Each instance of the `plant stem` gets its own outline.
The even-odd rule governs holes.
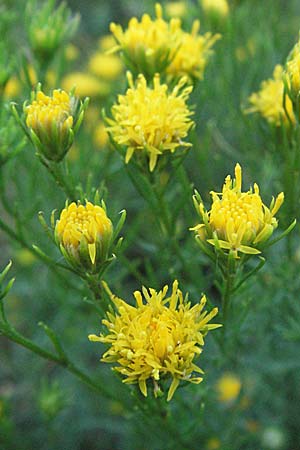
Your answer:
[[[78,199],[78,195],[77,197],[76,192],[73,187],[74,186],[71,186],[67,180],[67,176],[62,172],[62,163],[52,162],[46,160],[41,156],[39,154],[42,164],[44,165],[55,180],[57,184],[63,191],[71,202],[75,201],[75,203]]]
[[[7,323],[0,323],[0,335],[4,335],[10,340],[14,342],[36,354],[43,358],[53,362],[64,368],[81,380],[81,381],[99,394],[111,399],[116,400],[115,396],[106,388],[104,382],[100,385],[96,383],[87,375],[83,372],[73,363],[66,357],[63,358],[49,352],[23,336]]]

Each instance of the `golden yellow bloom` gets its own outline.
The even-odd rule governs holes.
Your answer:
[[[202,35],[198,34],[200,27],[200,23],[197,19],[193,24],[191,33],[187,33],[182,31],[180,33],[180,46],[166,72],[173,77],[187,76],[192,79],[203,79],[203,74],[209,58],[212,52],[211,48],[220,37],[220,34],[213,35],[209,32]]]
[[[200,0],[200,2],[205,13],[211,15],[220,16],[218,17],[224,18],[228,16],[229,10],[229,6],[227,0]]]
[[[205,295],[194,307],[178,288],[178,282],[174,281],[171,295],[167,298],[168,285],[158,292],[153,289],[143,289],[134,293],[136,304],[132,306],[114,295],[106,288],[115,307],[115,312],[110,311],[102,322],[108,330],[108,334],[90,335],[89,340],[107,343],[110,347],[104,354],[101,361],[118,364],[114,369],[125,377],[123,382],[128,384],[137,383],[143,395],[147,397],[147,380],[152,381],[155,397],[160,391],[159,380],[172,379],[168,392],[167,401],[171,400],[181,380],[199,384],[203,377],[193,376],[194,372],[202,374],[202,370],[194,363],[194,359],[201,353],[204,342],[204,338],[208,331],[219,327],[220,325],[207,323],[217,314],[217,307],[209,313],[203,311],[206,301]]]
[[[233,402],[238,396],[240,392],[241,388],[241,382],[239,378],[234,374],[230,373],[225,373],[218,381],[216,385],[216,388],[220,402]]]
[[[252,105],[243,112],[248,113],[259,113],[271,124],[277,126],[281,126],[281,124],[287,125],[291,122],[294,123],[295,119],[292,102],[288,96],[284,96],[283,69],[282,65],[276,65],[273,74],[273,78],[267,80],[262,82],[260,91],[252,94],[249,98],[249,103]],[[285,101],[285,109],[284,106],[284,99]]]
[[[61,83],[62,87],[66,90],[70,90],[75,87],[76,96],[77,95],[81,98],[86,96],[91,97],[103,97],[109,94],[111,89],[109,84],[106,82],[98,80],[95,76],[82,72],[72,72],[64,77]]]
[[[203,219],[202,223],[193,228],[199,238],[218,248],[229,250],[233,253],[234,257],[238,259],[238,252],[249,254],[257,254],[261,252],[259,246],[265,242],[272,234],[278,223],[275,215],[284,201],[284,194],[280,193],[276,199],[273,198],[269,208],[263,203],[259,193],[259,188],[257,184],[247,192],[242,192],[242,170],[238,163],[235,168],[235,180],[228,175],[223,186],[222,193],[211,192],[213,202],[209,212],[206,211],[202,202],[195,197],[196,207]]]
[[[105,210],[100,206],[87,202],[85,206],[81,204],[78,205],[73,202],[62,210],[59,221],[57,219],[55,230],[55,238],[64,256],[71,264],[77,268],[82,266],[90,270],[97,271],[99,267],[108,258],[108,251],[111,241],[113,229],[111,221],[107,216]]]
[[[155,7],[156,13],[156,19],[152,20],[148,14],[144,14],[140,22],[134,16],[129,22],[128,27],[124,32],[121,26],[114,23],[110,24],[110,29],[114,36],[118,44],[115,48],[116,51],[120,50],[129,69],[137,73],[143,73],[147,78],[152,77],[157,72],[162,73],[174,57],[179,45],[179,32],[181,24],[180,20],[172,18],[170,22],[166,22],[162,16],[162,9],[161,5],[157,3]]]
[[[149,165],[150,171],[154,170],[158,157],[167,151],[172,153],[180,147],[187,147],[192,145],[183,141],[194,122],[189,118],[192,114],[186,103],[189,95],[192,90],[192,86],[184,87],[186,79],[182,78],[171,92],[168,94],[168,85],[160,83],[160,77],[157,73],[153,80],[153,88],[148,87],[146,80],[143,75],[139,76],[135,87],[131,74],[127,74],[130,87],[127,91],[125,95],[119,95],[117,104],[112,107],[112,113],[113,119],[107,119],[108,126],[107,130],[117,144],[127,147],[125,162],[127,164],[135,152],[144,157],[145,153],[149,158]]]
[[[54,90],[52,96],[48,96],[39,90],[36,94],[35,98],[29,106],[25,104],[24,109],[26,117],[26,125],[31,131],[31,135],[34,142],[39,151],[49,160],[60,161],[64,156],[72,144],[74,136],[72,129],[74,120],[73,115],[76,108],[76,99],[65,92],[61,90]]]
[[[114,55],[97,52],[91,58],[88,65],[90,72],[98,77],[103,78],[109,80],[113,80],[121,74],[123,70],[123,66],[122,62],[118,56]]]

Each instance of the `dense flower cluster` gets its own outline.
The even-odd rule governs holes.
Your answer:
[[[208,61],[209,57],[212,53],[211,48],[220,37],[220,34],[213,35],[209,31],[203,35],[198,34],[200,27],[200,23],[197,19],[193,24],[191,33],[181,31],[180,36],[180,46],[166,72],[174,77],[188,76],[191,80],[203,78],[204,71]]]
[[[87,202],[85,206],[81,204],[78,205],[73,202],[61,211],[60,218],[56,223],[55,232],[56,240],[62,252],[68,261],[76,268],[85,267],[94,271],[106,260],[113,229],[111,221],[107,216],[105,210],[100,206]]]
[[[252,94],[249,98],[250,107],[244,111],[247,113],[259,113],[271,124],[276,126],[287,125],[291,122],[294,123],[295,121],[292,102],[288,96],[284,95],[283,68],[281,65],[276,65],[273,74],[273,78],[266,80],[261,83],[261,89],[257,92]]]
[[[195,197],[196,207],[204,222],[193,228],[199,238],[218,248],[231,251],[237,259],[239,252],[247,254],[257,254],[261,252],[259,246],[269,238],[278,224],[277,219],[274,217],[284,200],[284,196],[282,192],[277,196],[276,200],[273,198],[269,208],[263,203],[259,193],[259,188],[257,184],[247,192],[242,192],[242,170],[238,163],[235,168],[235,179],[232,180],[230,176],[227,176],[221,193],[211,192],[213,202],[210,211],[206,211],[202,201],[198,202]]]
[[[194,22],[191,33],[184,32],[181,25],[181,20],[177,18],[172,18],[169,23],[165,21],[162,16],[162,8],[160,4],[156,4],[156,19],[153,21],[146,13],[142,18],[140,22],[135,17],[131,19],[125,32],[120,25],[111,24],[111,30],[118,44],[115,48],[116,51],[121,51],[127,67],[134,73],[143,73],[148,80],[156,73],[163,73],[165,70],[171,76],[178,79],[182,76],[187,76],[192,79],[198,79],[203,77],[203,73],[209,57],[211,53],[211,48],[215,42],[220,36],[207,33],[204,35],[198,35],[200,24],[199,20]]]
[[[135,86],[131,74],[128,74],[128,79],[130,86],[125,95],[119,95],[117,104],[112,107],[112,113],[113,119],[107,119],[108,126],[107,130],[111,135],[114,141],[119,145],[127,147],[125,162],[128,163],[134,153],[146,154],[149,158],[149,165],[150,171],[153,171],[156,165],[158,157],[164,152],[168,151],[173,153],[178,148],[192,145],[183,141],[194,122],[189,118],[192,114],[186,103],[192,88],[191,86],[184,87],[186,81],[183,77],[169,94],[167,84],[161,84],[159,74],[155,76],[153,82],[153,88],[149,87],[143,75],[139,76]]]
[[[219,327],[219,324],[207,324],[217,313],[217,307],[209,313],[203,311],[206,301],[205,295],[198,303],[193,306],[178,288],[178,282],[174,281],[171,295],[167,297],[167,286],[157,293],[154,289],[143,289],[134,293],[136,305],[132,306],[114,295],[107,289],[115,308],[115,312],[107,312],[107,318],[102,321],[109,333],[98,336],[94,335],[88,336],[91,341],[97,341],[108,344],[109,348],[102,357],[102,361],[119,364],[114,369],[125,377],[124,382],[129,384],[138,382],[140,390],[147,397],[147,380],[153,380],[155,396],[160,390],[159,381],[165,379],[172,379],[168,392],[167,401],[171,400],[181,380],[197,383],[202,382],[202,377],[193,376],[194,372],[202,374],[202,370],[194,363],[194,359],[201,353],[204,342],[204,338],[208,331]]]
[[[179,39],[180,29],[181,23],[179,19],[173,19],[169,22],[165,21],[162,16],[162,8],[160,4],[156,4],[155,8],[156,12],[156,19],[152,20],[148,14],[144,14],[140,22],[135,16],[129,21],[128,28],[124,31],[121,26],[114,23],[110,24],[110,29],[114,36],[118,44],[115,50],[121,50],[126,63],[132,71],[141,72],[148,76],[152,76],[157,72],[162,72],[172,60],[180,44]]]

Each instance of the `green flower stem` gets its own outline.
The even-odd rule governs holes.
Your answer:
[[[223,270],[224,276],[224,280],[222,294],[222,306],[223,328],[222,326],[224,338],[225,337],[227,321],[228,319],[228,314],[230,307],[231,302],[233,293],[235,289],[235,285],[236,271],[237,270],[236,266],[236,262],[233,256],[229,253],[227,261],[225,270]]]
[[[29,244],[25,241],[25,239],[14,231],[0,218],[0,229],[6,233],[10,238],[17,242],[23,247],[40,260],[44,262],[61,280],[63,280],[66,285],[67,286],[75,290],[78,290],[78,288],[72,285],[57,269],[58,267],[70,270],[68,267],[53,260],[49,256],[46,260],[41,252],[36,247]]]
[[[67,179],[68,177],[67,175],[63,173],[62,166],[63,162],[57,163],[48,161],[40,155],[38,155],[42,163],[47,169],[54,179],[59,187],[61,188],[66,195],[70,202],[75,202],[78,200],[78,196],[75,189],[71,185]]]
[[[44,349],[36,344],[32,341],[26,338],[19,333],[6,321],[3,323],[0,322],[0,335],[6,336],[10,340],[14,342],[36,354],[43,358],[53,362],[64,368],[71,373],[81,380],[81,381],[99,394],[113,400],[117,400],[113,394],[110,390],[106,388],[104,382],[100,385],[96,383],[87,375],[83,372],[73,363],[66,356],[62,357],[56,355]]]

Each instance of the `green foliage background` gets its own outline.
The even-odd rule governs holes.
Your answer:
[[[36,323],[43,321],[52,327],[62,339],[65,350],[78,365],[110,389],[118,400],[99,397],[68,373],[1,337],[0,348],[0,450],[65,449],[80,450],[188,449],[207,449],[211,438],[219,438],[222,450],[300,450],[300,369],[299,347],[300,337],[299,274],[300,260],[299,229],[298,225],[292,236],[292,255],[287,257],[286,242],[282,241],[268,251],[265,268],[246,284],[234,300],[230,325],[233,338],[229,341],[226,355],[221,354],[212,337],[208,336],[200,363],[206,374],[202,385],[180,388],[169,406],[173,425],[172,434],[157,411],[149,410],[149,420],[137,410],[128,386],[124,386],[110,368],[98,363],[103,347],[88,342],[87,335],[99,331],[99,319],[91,306],[81,300],[90,294],[72,274],[58,270],[52,270],[37,259],[22,258],[21,246],[1,231],[1,268],[11,258],[16,282],[6,302],[9,319],[23,334],[47,348],[49,344],[43,331]],[[215,53],[191,98],[195,111],[196,130],[192,137],[194,145],[184,162],[189,179],[179,170],[168,187],[167,200],[171,208],[180,208],[176,236],[180,245],[185,267],[157,231],[153,214],[133,187],[119,155],[110,149],[98,151],[86,126],[81,130],[76,146],[80,149],[78,160],[68,160],[71,176],[85,185],[89,175],[93,186],[102,188],[110,217],[116,218],[121,209],[126,208],[128,218],[122,233],[125,239],[120,256],[105,277],[114,292],[131,302],[133,292],[144,284],[158,289],[178,278],[182,289],[196,301],[204,291],[213,303],[217,302],[211,266],[200,252],[188,228],[198,223],[190,197],[195,186],[207,202],[211,190],[219,191],[226,175],[232,172],[237,161],[243,166],[245,188],[255,181],[259,184],[265,204],[281,190],[279,161],[274,137],[260,117],[246,116],[241,111],[250,93],[257,90],[262,80],[271,76],[275,64],[283,62],[297,39],[300,25],[300,5],[298,0],[245,0],[232,2],[229,23],[221,30],[222,38],[215,46]],[[54,258],[61,258],[56,248],[47,240],[36,216],[41,209],[48,218],[53,209],[62,210],[66,198],[35,156],[28,143],[23,151],[1,168],[1,195],[18,214],[18,221],[14,225],[3,208],[0,216],[22,231],[26,242],[36,244]],[[97,38],[108,32],[108,23],[113,20],[125,25],[131,16],[153,11],[154,2],[133,0],[93,1],[68,1],[73,12],[79,11],[82,17],[79,31],[73,41],[80,49],[80,58],[73,65],[83,71],[89,55],[95,50]],[[14,15],[11,30],[1,37],[14,54],[27,49],[23,19],[24,1],[10,1],[6,4]],[[235,373],[241,380],[242,392],[233,404],[220,403],[215,386],[219,377],[227,371]],[[100,120],[102,107],[109,109],[117,93],[125,90],[125,81],[113,87],[110,97],[91,103],[98,108]],[[190,2],[190,13],[186,20],[188,30],[193,19],[200,16],[202,33],[210,29],[197,3]],[[274,443],[266,438],[266,429],[278,435]],[[244,49],[245,57],[241,62],[236,55],[238,47]],[[20,104],[30,95],[25,89],[18,100]]]

